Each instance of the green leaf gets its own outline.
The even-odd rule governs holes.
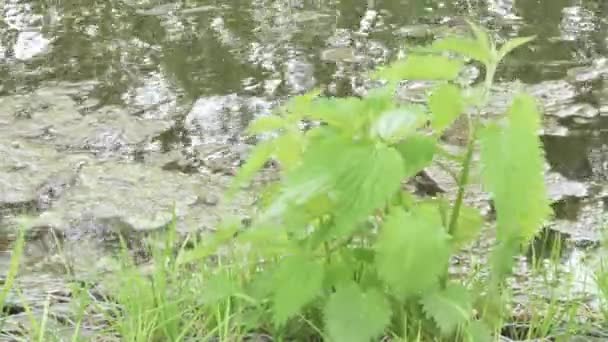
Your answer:
[[[451,283],[444,289],[434,292],[429,293],[421,299],[423,309],[427,316],[435,321],[441,332],[445,336],[449,336],[455,333],[459,327],[464,326],[470,319],[472,315],[472,302],[468,290],[460,284]]]
[[[495,62],[494,58],[495,51],[495,47],[493,42],[490,38],[487,31],[483,29],[479,26],[470,20],[466,20],[471,29],[480,47],[485,53],[489,58],[488,62]]]
[[[277,130],[284,128],[288,123],[284,118],[276,115],[270,115],[266,116],[260,117],[251,122],[247,130],[247,134],[254,134],[254,135]]]
[[[372,137],[377,137],[388,143],[395,143],[405,138],[410,135],[423,125],[427,119],[423,107],[415,105],[410,105],[397,108],[381,114],[372,127]]]
[[[527,37],[519,37],[512,39],[508,41],[504,44],[501,47],[498,52],[498,59],[501,60],[512,51],[523,45],[524,45],[536,39],[536,36],[531,36]]]
[[[452,237],[451,244],[456,250],[461,248],[474,241],[478,236],[484,224],[484,219],[478,209],[464,205],[460,209],[457,226],[454,232],[452,232]]]
[[[287,320],[300,312],[303,307],[320,295],[323,287],[324,271],[324,266],[314,260],[302,255],[286,257],[282,260],[275,274],[274,280],[275,282],[274,286],[273,305],[274,321],[277,326],[283,325]]]
[[[443,51],[456,53],[461,55],[481,62],[485,64],[489,63],[491,59],[491,56],[489,52],[478,40],[462,37],[448,37],[437,40],[432,43],[431,48],[437,51]]]
[[[370,215],[375,210],[384,207],[395,193],[400,189],[404,174],[404,168],[403,161],[400,155],[395,149],[382,145],[374,146],[368,145],[355,146],[341,152],[346,156],[342,165],[335,165],[342,170],[335,174],[334,183],[337,196],[333,213],[336,229],[333,236],[338,237],[347,235],[356,229],[358,224]]]
[[[304,148],[305,140],[303,136],[300,132],[289,132],[282,135],[275,140],[276,151],[275,151],[276,159],[279,163],[283,171],[288,171],[296,167],[301,160]]]
[[[255,225],[254,227],[246,230],[237,236],[236,240],[239,244],[253,247],[251,252],[260,257],[271,258],[280,256],[289,251],[289,249],[293,247],[293,243],[288,239],[287,234],[273,226],[265,226]]]
[[[387,67],[379,69],[379,71],[374,75],[378,78],[382,78],[392,82],[398,82],[404,79],[415,80],[453,80],[458,76],[463,66],[462,61],[441,56],[431,55],[411,55],[406,58],[395,62]]]
[[[429,98],[429,107],[433,115],[431,121],[431,125],[434,130],[441,133],[453,123],[463,111],[464,107],[462,95],[459,87],[451,84],[443,84],[433,91]]]
[[[305,116],[308,115],[314,102],[319,98],[320,93],[320,89],[314,89],[306,93],[295,97],[294,97],[281,108],[291,114],[291,118],[296,120]]]
[[[446,269],[450,251],[447,233],[442,225],[438,210],[432,206],[416,206],[409,213],[399,208],[392,209],[382,228],[375,246],[377,255],[375,261],[379,275],[384,282],[389,285],[396,295],[401,298],[407,298],[427,291],[437,283],[439,277]]]
[[[305,212],[311,201],[322,195],[331,194],[331,205],[335,228],[330,235],[343,236],[351,232],[376,209],[383,207],[400,187],[404,172],[403,161],[397,151],[384,145],[373,145],[369,143],[360,143],[339,137],[329,137],[313,142],[306,151],[300,166],[286,175],[282,192],[273,203],[265,215],[267,217],[280,217],[285,218]]]
[[[465,335],[465,342],[493,342],[492,334],[490,330],[483,322],[479,321],[471,321],[468,326]]]
[[[350,263],[345,260],[341,258],[336,261],[336,258],[332,258],[332,262],[330,264],[326,265],[326,269],[324,283],[326,288],[337,287],[343,286],[352,282],[356,271],[357,263]]]
[[[415,175],[429,165],[432,161],[436,152],[437,144],[436,140],[432,137],[419,134],[412,135],[404,141],[395,146],[395,147],[400,154],[404,164],[404,178],[409,178]]]
[[[240,290],[237,282],[228,275],[226,271],[221,271],[218,273],[213,275],[205,281],[202,291],[202,298],[206,306],[207,305],[214,305],[240,292]]]
[[[270,140],[268,141],[264,141],[260,143],[253,149],[246,162],[239,170],[233,181],[233,182],[228,192],[229,196],[233,196],[238,191],[239,187],[251,181],[251,180],[258,171],[263,168],[266,163],[271,157],[275,148],[274,141]]]
[[[326,328],[329,336],[333,342],[367,342],[380,336],[389,323],[392,313],[388,302],[381,292],[373,289],[364,292],[357,284],[352,283],[344,287],[340,288],[334,293],[330,297],[324,309]]]
[[[274,274],[270,268],[264,268],[264,270],[256,273],[253,275],[251,280],[247,283],[246,290],[247,295],[253,298],[261,303],[266,301],[270,299],[273,294],[275,283],[275,272]]]
[[[541,127],[540,116],[533,98],[527,95],[517,95],[514,100],[512,105],[508,112],[506,125],[502,128],[495,124],[487,127],[481,134],[481,156],[483,181],[486,188],[492,195],[497,213],[497,236],[498,242],[519,239],[523,243],[529,241],[538,231],[551,212],[544,180],[544,157],[540,139],[537,133]]]

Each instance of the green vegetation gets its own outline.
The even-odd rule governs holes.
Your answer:
[[[503,118],[486,121],[479,114],[487,101],[499,62],[513,49],[532,39],[520,38],[507,42],[499,50],[483,30],[471,24],[473,37],[451,37],[436,41],[428,47],[415,49],[407,58],[376,72],[377,77],[389,80],[388,86],[373,90],[365,98],[323,99],[311,94],[293,100],[279,116],[258,119],[250,128],[251,133],[275,132],[275,137],[259,146],[240,174],[239,181],[246,181],[270,158],[278,160],[284,179],[273,187],[252,230],[236,240],[252,244],[247,260],[273,260],[250,274],[253,284],[259,279],[273,279],[264,286],[263,296],[253,296],[259,304],[255,307],[269,316],[267,323],[280,336],[293,337],[293,325],[304,322],[327,339],[335,341],[366,341],[383,336],[412,340],[486,341],[500,328],[504,317],[503,286],[513,264],[512,259],[536,233],[550,212],[543,177],[543,156],[537,132],[540,127],[540,117],[533,99],[525,94],[518,95]],[[484,185],[492,195],[497,214],[496,244],[490,258],[490,274],[483,284],[484,292],[475,291],[450,278],[448,272],[450,257],[477,238],[484,224],[481,213],[463,203],[471,171],[480,166]],[[403,189],[402,182],[422,171],[439,154],[460,164],[451,173],[457,175],[459,190],[453,205],[442,199],[417,199]],[[431,80],[437,83],[429,96],[427,107],[393,101],[394,85],[402,79]],[[470,129],[465,153],[455,155],[442,150],[439,138],[463,114]],[[486,75],[484,84],[465,89],[455,83],[466,57],[484,66]],[[323,124],[303,132],[297,128],[303,119]],[[473,164],[473,155],[478,148],[481,155],[481,165]],[[266,237],[248,240],[248,235],[261,235]],[[280,248],[268,249],[269,243]]]
[[[237,176],[233,192],[246,183],[271,159],[279,163],[282,180],[267,186],[251,228],[227,221],[214,235],[197,239],[188,236],[175,252],[177,241],[174,227],[169,227],[164,245],[151,247],[153,272],[143,275],[124,250],[123,262],[109,291],[112,308],[84,299],[78,302],[78,328],[87,305],[107,314],[108,329],[103,334],[118,336],[124,341],[243,340],[268,335],[275,340],[351,342],[377,340],[383,337],[404,341],[493,341],[509,317],[506,307],[507,283],[515,258],[536,234],[550,213],[543,177],[543,155],[539,140],[540,116],[533,98],[525,94],[517,95],[505,115],[491,120],[481,117],[500,61],[511,51],[532,38],[516,38],[498,48],[485,32],[473,24],[471,37],[450,37],[433,42],[430,46],[413,49],[409,57],[377,71],[374,76],[388,80],[388,85],[371,91],[365,98],[321,98],[316,91],[295,98],[273,116],[260,118],[249,127],[250,134],[266,135]],[[464,202],[471,176],[480,171],[485,189],[491,194],[496,212],[495,241],[489,260],[487,276],[460,281],[449,274],[450,259],[479,238],[485,223],[481,213]],[[439,157],[458,165],[450,170],[459,186],[453,204],[445,198],[419,198],[408,192],[403,185]],[[401,79],[430,80],[436,82],[425,106],[394,101],[395,88]],[[466,120],[469,130],[466,148],[460,154],[442,149],[441,136],[457,120]],[[464,88],[456,81],[464,64],[472,61],[485,68],[485,83]],[[0,307],[12,284],[23,243],[22,234],[14,253],[14,263],[0,296]],[[539,314],[531,335],[548,334],[553,325]],[[46,315],[37,324],[34,340],[45,340]],[[301,122],[308,122],[312,128],[302,131]],[[79,327],[71,340],[79,340]]]

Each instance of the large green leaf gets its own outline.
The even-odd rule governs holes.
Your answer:
[[[469,323],[464,335],[465,342],[494,342],[491,331],[483,322],[479,321],[473,321]]]
[[[488,31],[484,29],[475,23],[469,20],[467,20],[468,25],[470,26],[471,30],[479,45],[481,49],[485,51],[488,56],[490,56],[490,62],[494,62],[495,52],[495,48],[494,41],[490,37]]]
[[[279,326],[282,325],[289,319],[301,311],[303,307],[320,295],[323,286],[324,272],[324,268],[322,264],[313,259],[303,255],[297,255],[288,257],[282,260],[275,274],[274,280],[273,303],[274,323]]]
[[[460,284],[452,283],[445,288],[434,292],[429,293],[421,299],[421,303],[427,316],[435,321],[440,330],[443,335],[448,336],[454,334],[459,327],[463,327],[471,319],[472,313],[472,302],[468,290]]]
[[[275,115],[270,115],[266,116],[260,117],[251,122],[247,129],[247,133],[252,134],[259,134],[280,129],[286,127],[288,123],[283,117]]]
[[[286,175],[282,191],[270,207],[265,216],[288,218],[300,214],[310,207],[310,201],[328,194],[332,202],[331,206],[335,227],[330,235],[337,236],[346,235],[351,232],[376,209],[382,208],[399,188],[404,174],[404,165],[399,153],[394,149],[381,144],[361,143],[337,136],[321,138],[310,144],[304,155],[300,166]]]
[[[259,170],[263,168],[266,163],[271,157],[275,148],[274,141],[268,140],[260,143],[253,149],[246,162],[239,170],[229,190],[229,195],[234,195],[235,192],[238,191],[239,187],[251,181],[251,180]]]
[[[427,136],[418,133],[412,135],[402,142],[396,145],[395,147],[400,154],[404,163],[404,178],[409,178],[421,171],[432,162],[437,148],[437,142],[433,137]]]
[[[532,238],[538,231],[551,212],[544,180],[544,157],[538,133],[540,126],[540,116],[533,98],[527,95],[518,95],[508,112],[506,125],[502,128],[495,124],[487,127],[481,134],[481,158],[483,169],[483,177],[484,185],[493,197],[494,203],[497,213],[498,242],[518,239],[525,242]]]
[[[422,293],[437,284],[439,276],[444,272],[449,258],[450,250],[447,233],[442,225],[439,213],[436,207],[428,205],[415,206],[410,213],[396,207],[392,209],[383,226],[375,246],[377,254],[375,261],[379,275],[385,283],[389,285],[395,294],[401,298],[405,298]]]
[[[404,79],[415,80],[453,80],[458,76],[463,66],[462,61],[455,59],[451,59],[447,57],[435,55],[419,55],[413,54],[402,60],[397,61],[387,67],[381,68],[374,76],[385,79],[391,82],[397,82]]]
[[[456,228],[452,233],[452,238],[451,243],[454,249],[459,249],[474,241],[478,236],[484,224],[484,219],[478,209],[464,205],[460,209]]]
[[[520,37],[512,39],[508,41],[504,44],[501,47],[498,52],[498,56],[499,60],[501,60],[508,54],[512,51],[523,45],[524,45],[532,41],[537,37],[535,36],[530,36],[528,37]]]
[[[202,292],[202,299],[206,305],[214,305],[240,292],[239,284],[235,279],[231,278],[227,271],[222,270],[218,273],[213,275],[204,281]]]
[[[394,194],[400,189],[401,182],[404,177],[404,168],[403,161],[400,155],[395,149],[382,145],[369,145],[365,144],[360,146],[353,146],[341,152],[345,157],[342,165],[335,165],[341,171],[335,174],[334,180],[336,195],[336,201],[333,214],[336,228],[333,235],[338,236],[347,235],[357,228],[357,224],[366,218],[376,209],[383,208]]]
[[[432,113],[431,125],[434,130],[438,132],[442,132],[454,122],[463,111],[464,107],[463,102],[463,98],[461,94],[460,88],[452,84],[443,84],[436,88],[429,97],[429,107]]]
[[[357,284],[352,283],[338,289],[338,290],[331,295],[324,309],[326,328],[329,336],[333,342],[368,342],[373,339],[379,337],[390,322],[391,314],[391,309],[387,300],[382,293],[374,289],[371,289],[364,292]]]
[[[427,119],[427,116],[422,107],[415,105],[410,105],[393,109],[387,112],[382,113],[374,123],[372,127],[372,136],[380,138],[383,141],[389,143],[396,143],[404,139],[413,133],[424,124]]]
[[[283,171],[287,171],[296,167],[301,160],[304,148],[306,142],[303,135],[299,132],[290,131],[282,135],[275,140],[275,150],[274,154]]]

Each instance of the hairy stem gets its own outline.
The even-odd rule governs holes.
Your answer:
[[[463,202],[469,177],[472,159],[474,151],[476,136],[477,124],[473,122],[472,126],[472,130],[470,130],[470,134],[464,161],[463,162],[463,167],[458,180],[458,191],[457,196],[450,220],[448,231],[450,235],[456,231],[458,223],[458,219]]]
[[[463,202],[469,178],[470,170],[477,134],[478,127],[480,122],[478,117],[472,119],[469,115],[468,119],[469,127],[469,133],[466,153],[463,163],[463,167],[458,180],[458,191],[456,201],[452,213],[448,230],[451,235],[456,231],[458,224],[458,219]],[[497,67],[497,63],[494,63],[486,65],[486,72],[484,84],[484,89],[482,103],[483,106],[488,102]]]

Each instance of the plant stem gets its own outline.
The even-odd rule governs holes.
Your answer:
[[[469,178],[470,170],[477,134],[477,130],[479,126],[479,118],[472,118],[468,116],[469,132],[467,148],[464,161],[463,162],[463,168],[460,174],[458,182],[458,191],[456,201],[452,213],[448,230],[449,234],[453,234],[457,228],[458,224],[458,219],[464,198],[465,193]],[[484,89],[482,103],[484,105],[488,102],[493,82],[497,67],[497,63],[492,63],[486,66],[486,72],[484,84]]]
[[[458,219],[464,198],[469,178],[470,170],[476,139],[477,124],[473,122],[469,135],[469,139],[465,156],[463,163],[463,168],[461,171],[458,182],[458,191],[457,196],[450,220],[448,232],[451,236],[457,228],[458,223]]]
[[[324,244],[325,258],[326,262],[328,265],[331,264],[331,255],[332,251],[331,250],[328,242],[327,241],[322,244]]]

